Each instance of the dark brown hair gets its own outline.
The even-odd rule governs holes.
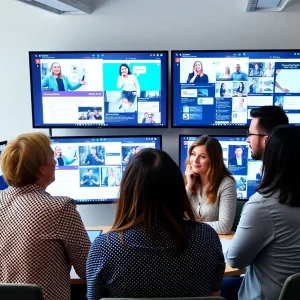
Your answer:
[[[296,127],[292,127],[287,125],[282,125],[274,128],[268,138],[265,149],[265,153],[263,157],[262,178],[257,190],[259,193],[267,197],[279,192],[279,202],[293,207],[300,207],[300,175],[299,171],[300,165],[300,158],[299,154],[300,142],[300,129]]]
[[[196,222],[196,217],[186,193],[184,182],[180,169],[167,153],[161,150],[147,148],[138,152],[128,164],[122,179],[120,187],[120,195],[118,200],[115,221],[111,231],[120,231],[122,241],[122,232],[137,225],[142,225],[151,238],[156,234],[155,228],[158,222],[164,226],[170,233],[173,238],[175,246],[175,253],[178,253],[184,249],[186,245],[186,235],[182,226],[185,216],[192,222]]]

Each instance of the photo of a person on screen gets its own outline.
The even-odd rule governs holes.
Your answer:
[[[248,77],[246,73],[241,71],[241,67],[240,64],[237,63],[235,66],[235,73],[234,71],[231,75],[231,79],[234,81],[247,81],[248,79]]]
[[[267,65],[267,67],[264,72],[264,77],[273,77],[274,75],[274,68],[273,70],[271,62],[268,62]]]
[[[239,145],[235,147],[235,156],[229,159],[229,165],[232,165],[243,166],[247,165],[247,158],[243,156],[242,157],[243,151],[243,150],[242,146]]]
[[[142,120],[142,124],[146,124],[149,123],[149,115],[147,111],[146,113],[145,111],[144,116]]]
[[[78,160],[78,156],[77,158],[76,153],[74,153],[74,157],[70,159],[69,159],[64,155],[62,154],[62,150],[60,146],[56,146],[54,149],[54,158],[56,162],[56,166],[65,166],[70,165],[76,161],[74,160]]]
[[[251,69],[249,75],[251,77],[255,76],[256,77],[261,77],[263,74],[262,69],[261,69],[259,64],[257,63],[255,63],[254,66],[255,67]]]
[[[104,163],[104,159],[102,155],[98,154],[96,149],[95,147],[91,147],[90,150],[91,153],[87,155],[86,159],[85,160],[85,164],[94,165],[103,165]]]
[[[120,178],[119,180],[118,176],[115,171],[115,168],[111,168],[113,167],[109,168],[109,175],[104,178],[103,182],[103,186],[119,186],[120,184]]]
[[[133,158],[136,153],[136,148],[134,147],[133,146],[127,154],[123,161],[126,163],[127,163]]]
[[[193,67],[193,72],[188,75],[187,83],[208,83],[209,81],[209,79],[207,75],[205,74],[203,70],[203,66],[201,61],[195,61]]]
[[[245,99],[241,98],[237,101],[239,101],[239,104],[234,108],[233,112],[246,112],[247,110],[247,109],[244,104],[244,100]]]
[[[136,98],[140,96],[140,86],[136,76],[132,74],[128,65],[128,64],[123,63],[125,64],[121,64],[119,70],[119,74],[117,82],[117,88],[122,88],[120,103],[119,109],[122,109],[123,111],[127,111],[132,105],[135,102]]]
[[[76,90],[82,86],[83,85],[87,84],[87,82],[83,80],[81,80],[76,84],[71,84],[67,76],[62,74],[61,67],[59,63],[55,62],[51,64],[50,70],[50,74],[45,76],[45,77],[42,82],[42,89],[45,90],[45,89],[51,91],[67,91],[71,90],[72,91]]]
[[[235,93],[234,96],[246,96],[244,83],[242,82],[240,82],[238,88],[237,88]]]
[[[218,79],[219,80],[227,80],[225,79],[229,80],[231,77],[230,69],[229,66],[225,66],[224,71],[220,76]]]
[[[226,97],[226,88],[225,83],[221,83],[220,90],[220,97]]]
[[[93,169],[88,169],[86,173],[83,177],[80,183],[81,186],[89,187],[93,187],[98,186],[100,185],[98,179],[93,174]]]

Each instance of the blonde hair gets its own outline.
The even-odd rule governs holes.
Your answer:
[[[61,65],[57,62],[53,62],[50,67],[50,71],[52,76],[54,76],[54,74],[52,70],[54,64],[55,64],[59,65],[60,69],[60,72],[58,77],[62,79],[63,79],[64,76],[63,75],[61,71]]]
[[[50,146],[51,142],[48,136],[43,133],[39,132],[37,133],[32,133],[22,134],[10,141],[4,149],[1,156],[1,167],[3,174],[5,180],[9,186],[20,187],[29,184],[34,184],[37,180],[37,173],[39,168],[47,164]]]

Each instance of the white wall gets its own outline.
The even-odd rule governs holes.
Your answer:
[[[21,133],[33,131],[31,122],[30,78],[29,74],[28,51],[89,50],[165,50],[238,49],[300,49],[300,43],[298,31],[300,27],[300,5],[299,0],[295,0],[285,12],[277,13],[245,13],[245,0],[185,0],[94,0],[94,14],[85,16],[64,16],[51,13],[14,0],[1,0],[0,15],[0,84],[1,88],[0,101],[0,140],[10,139]],[[163,148],[178,162],[178,134],[215,134],[224,132],[214,129],[168,129],[153,129],[150,133],[163,134]],[[104,221],[99,218],[99,213],[105,211],[113,219],[113,205],[99,205],[97,211],[87,206],[78,206],[86,225],[101,224],[108,225],[108,218]],[[85,129],[77,130],[53,130],[53,135],[120,135],[120,129]],[[123,134],[143,134],[148,129],[125,129]],[[242,130],[226,129],[226,133],[239,134]]]

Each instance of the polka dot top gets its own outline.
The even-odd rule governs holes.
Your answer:
[[[92,245],[87,262],[87,278],[88,300],[94,300],[106,297],[140,298],[145,297],[194,297],[207,296],[212,292],[220,291],[225,268],[221,244],[217,233],[208,224],[198,224],[186,221],[182,225],[188,237],[187,248],[178,255],[174,256],[174,244],[170,235],[161,224],[157,226],[158,235],[152,241],[142,226],[136,226],[123,232],[123,245],[121,241],[119,233],[115,232],[99,235]]]

